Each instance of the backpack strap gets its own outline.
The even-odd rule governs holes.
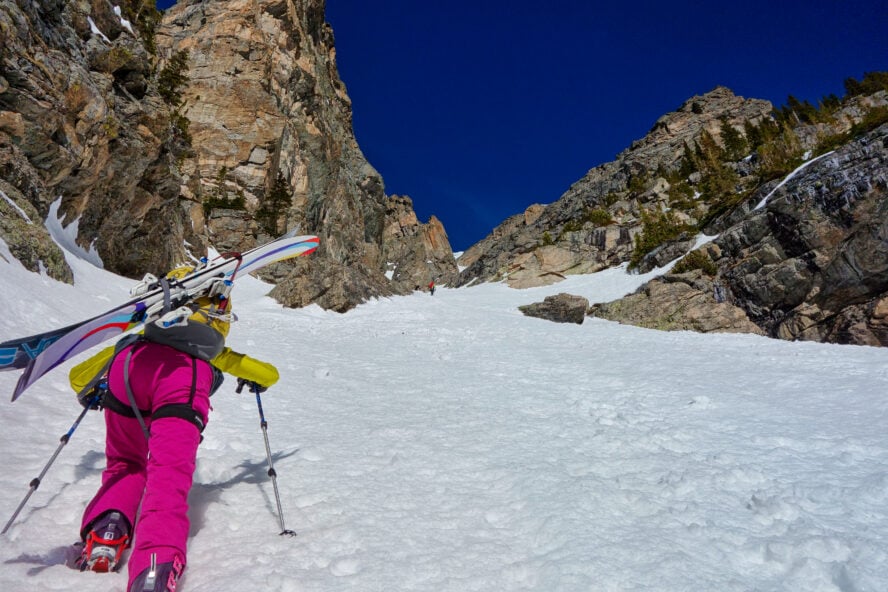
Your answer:
[[[165,315],[170,312],[172,307],[171,302],[171,296],[170,283],[167,278],[163,278],[158,281],[163,292],[163,306],[161,316]]]
[[[126,393],[131,406],[132,414],[138,421],[147,440],[150,436],[150,432],[144,420],[143,415],[136,402],[131,388],[129,376],[129,367],[134,352],[140,345],[144,345],[145,341],[141,341],[128,350],[124,363],[123,375]]]

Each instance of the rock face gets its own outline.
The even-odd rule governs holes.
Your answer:
[[[209,2],[185,1],[170,9],[158,31],[157,45],[166,56],[185,51],[189,56],[189,79],[183,97],[195,154],[184,161],[182,193],[192,199],[188,214],[197,221],[208,203],[239,203],[243,211],[214,208],[207,225],[213,243],[227,249],[248,246],[253,239],[294,227],[321,236],[321,247],[308,261],[278,267],[271,276],[282,278],[285,266],[295,276],[281,280],[273,295],[287,305],[300,306],[313,301],[334,310],[345,310],[370,297],[408,292],[436,277],[443,283],[455,283],[458,272],[443,226],[434,217],[427,225],[418,222],[409,197],[386,197],[381,176],[366,162],[354,138],[350,100],[336,70],[333,32],[324,21],[324,0],[234,0]],[[278,203],[273,197],[277,188],[290,198]]]
[[[130,276],[162,272],[213,245],[218,251],[245,248],[292,227],[321,236],[321,247],[310,265],[277,265],[267,277],[283,281],[290,273],[305,274],[286,283],[300,286],[297,295],[283,288],[275,292],[286,304],[312,302],[343,311],[370,297],[409,291],[419,279],[455,284],[458,272],[443,227],[435,218],[425,225],[416,220],[409,198],[387,198],[380,175],[366,162],[353,137],[350,101],[336,71],[332,29],[324,21],[324,0],[181,0],[162,18],[150,2],[97,0],[18,2],[0,0],[0,178],[8,184],[4,189],[2,237],[12,253],[32,268],[39,259],[49,274],[68,278],[63,259],[42,224],[54,202],[63,225],[77,224],[77,242],[86,250],[95,250],[107,269]],[[184,68],[174,68],[182,56],[188,56]],[[19,209],[35,223],[28,226]]]
[[[15,187],[0,178],[0,236],[5,241],[11,255],[23,264],[29,270],[35,272],[45,271],[49,276],[57,280],[69,283],[73,282],[73,274],[65,261],[61,251],[51,239],[45,228],[40,222],[40,217],[37,211]]]
[[[669,274],[646,284],[638,292],[622,300],[593,307],[596,316],[655,328],[756,332],[785,339],[888,346],[888,123],[810,164],[777,189],[765,186],[743,205],[744,217],[685,260],[695,271]],[[754,209],[767,196],[767,203],[759,209]]]
[[[583,324],[589,304],[586,298],[565,293],[555,295],[546,297],[543,302],[520,306],[519,310],[525,315],[562,323],[570,323]]]
[[[183,256],[184,227],[177,206],[178,183],[173,165],[179,146],[169,132],[170,113],[146,82],[152,65],[139,32],[115,14],[109,2],[99,0],[72,2],[49,0],[40,2],[0,2],[0,76],[0,177],[19,192],[9,196],[24,210],[20,195],[37,211],[32,220],[37,226],[47,217],[52,203],[60,200],[59,215],[66,225],[78,221],[78,243],[86,249],[96,248],[108,268],[131,276],[169,265]],[[64,267],[63,259],[42,229],[33,229],[33,238],[43,243],[39,250],[58,263],[51,264],[40,255],[49,270]],[[70,273],[49,271],[61,278]],[[5,229],[3,239],[11,240]]]
[[[816,162],[774,192],[765,208],[756,211],[744,221],[726,231],[715,243],[722,253],[716,261],[729,299],[746,311],[750,318],[770,335],[782,338],[888,346],[888,327],[883,310],[888,302],[888,124],[883,126]]]
[[[442,223],[434,215],[426,225],[419,222],[413,210],[411,198],[404,196],[392,196],[387,203],[386,219],[388,223],[383,233],[383,241],[386,246],[387,260],[386,264],[394,288],[397,292],[403,293],[424,288],[432,279],[438,284],[455,284],[458,272],[454,266],[455,260]]]
[[[663,115],[644,138],[635,142],[612,162],[593,168],[554,203],[547,206],[533,206],[524,213],[511,217],[494,230],[492,234],[468,250],[459,260],[465,268],[460,276],[460,284],[506,279],[510,286],[520,288],[549,284],[559,281],[569,274],[591,273],[629,260],[634,248],[634,237],[642,230],[642,210],[669,208],[669,182],[659,177],[660,171],[677,167],[685,152],[685,146],[698,140],[704,132],[719,140],[722,120],[737,128],[758,123],[769,116],[773,106],[767,101],[740,98],[726,88],[719,87],[704,95],[692,97],[676,111]]]

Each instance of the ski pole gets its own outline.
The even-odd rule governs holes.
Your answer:
[[[280,497],[276,479],[277,475],[273,465],[271,451],[267,431],[267,422],[265,418],[260,395],[261,389],[258,384],[239,379],[236,392],[241,393],[244,385],[248,384],[251,391],[255,393],[256,400],[260,417],[260,425],[263,432],[265,448],[267,457],[268,469],[267,473],[271,479],[275,496],[281,530],[280,535],[296,536],[295,532],[286,528],[285,526]]]
[[[26,504],[30,497],[38,488],[42,480],[60,453],[62,449],[68,442],[76,429],[88,411],[92,409],[96,409],[101,399],[101,394],[96,394],[93,398],[89,399],[83,410],[66,433],[61,436],[59,444],[55,451],[38,476],[31,481],[29,490],[8,521],[0,534],[5,534]]]

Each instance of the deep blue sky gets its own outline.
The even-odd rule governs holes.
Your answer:
[[[353,102],[355,134],[368,160],[383,176],[387,193],[411,195],[417,215],[425,222],[432,213],[443,221],[454,250],[463,250],[486,236],[497,224],[533,203],[551,203],[590,168],[609,161],[651,128],[659,116],[678,107],[688,98],[724,84],[740,96],[766,99],[782,106],[790,94],[813,103],[829,93],[844,94],[843,79],[876,70],[888,70],[888,4],[883,0],[808,1],[780,0],[719,3],[684,0],[604,3],[582,0],[327,0],[327,19],[335,30],[338,69]]]

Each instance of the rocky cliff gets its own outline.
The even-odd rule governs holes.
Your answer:
[[[11,252],[34,268],[38,259],[57,277],[67,277],[63,260],[40,223],[53,209],[83,249],[94,252],[107,269],[131,276],[162,271],[213,246],[219,250],[245,248],[292,227],[321,236],[320,251],[298,264],[277,266],[268,277],[281,283],[274,294],[287,305],[313,303],[343,311],[370,297],[413,290],[435,276],[442,283],[455,283],[457,271],[444,229],[435,218],[425,225],[417,221],[409,198],[385,196],[382,177],[367,163],[353,137],[350,100],[336,70],[333,32],[324,20],[324,0],[182,0],[164,15],[138,1],[81,0],[77,2],[0,0],[0,43],[3,49],[0,77],[0,177],[6,197],[0,204],[17,221],[0,226]],[[35,209],[30,225],[21,214]]]
[[[193,201],[188,213],[196,226],[205,226],[213,243],[227,249],[248,246],[251,238],[295,227],[321,236],[321,248],[312,257],[288,266],[294,275],[288,279],[286,270],[275,270],[279,284],[273,295],[286,304],[300,306],[311,302],[342,311],[370,297],[407,292],[437,276],[445,283],[454,283],[458,273],[443,227],[435,218],[425,226],[416,219],[410,199],[385,196],[382,177],[367,163],[354,138],[350,100],[336,70],[333,30],[324,21],[324,0],[234,0],[209,2],[181,1],[166,14],[156,36],[159,52],[169,57],[184,51],[189,57],[188,82],[183,91],[184,115],[189,119],[194,155],[182,162],[183,195]],[[275,200],[275,189],[288,196],[287,200]]]
[[[884,121],[888,120],[888,97],[885,73],[876,73],[866,86],[870,92],[829,99],[818,108],[796,101],[777,111],[766,101],[742,99],[723,87],[690,99],[677,110],[660,118],[648,134],[611,162],[594,168],[552,205],[535,205],[510,218],[461,257],[463,285],[477,281],[506,279],[514,288],[559,282],[566,274],[586,273],[622,263],[643,272],[679,259],[694,247],[699,232],[719,237],[688,255],[668,274],[649,283],[627,298],[593,307],[592,315],[653,328],[759,333],[784,338],[887,346],[888,230],[886,223],[888,164]]]
[[[707,244],[682,259],[670,273],[643,286],[636,294],[594,308],[594,315],[652,328],[755,332],[779,338],[888,346],[888,123],[810,163],[778,188],[764,187],[743,204],[744,217]]]
[[[28,234],[3,224],[2,236],[14,254],[33,270],[36,257],[43,261],[51,276],[61,279],[71,278],[58,248],[52,243],[42,223],[53,209],[71,230],[76,230],[81,247],[99,253],[108,268],[131,276],[168,266],[183,257],[184,222],[178,212],[178,180],[173,165],[181,146],[170,129],[170,112],[150,86],[151,59],[137,25],[117,14],[110,2],[49,0],[38,2],[0,1],[0,173],[8,203],[29,214]],[[141,26],[150,30],[151,20],[143,20]]]

